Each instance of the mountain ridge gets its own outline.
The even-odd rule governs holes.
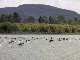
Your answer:
[[[56,18],[61,14],[65,16],[67,20],[73,19],[75,16],[79,18],[80,18],[80,14],[77,13],[77,12],[69,10],[59,8],[48,5],[38,4],[22,4],[24,5],[20,5],[17,7],[12,7],[0,8],[0,14],[7,13],[12,13],[16,12],[19,13],[22,18],[25,18],[29,16],[34,16],[37,20],[39,16],[43,15],[49,17],[50,16],[54,16]]]
[[[40,5],[44,6],[42,5],[47,6],[54,7],[60,9],[69,11],[76,12],[78,14],[80,14],[75,11],[70,10],[66,9],[53,6],[49,5],[41,4],[24,4],[22,5],[17,6],[20,7],[26,5]],[[6,6],[6,8],[7,8],[7,7]]]

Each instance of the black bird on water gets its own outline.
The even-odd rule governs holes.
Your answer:
[[[50,40],[49,42],[55,41],[53,39],[52,41],[52,36]]]
[[[25,43],[19,43],[19,46],[21,46]]]

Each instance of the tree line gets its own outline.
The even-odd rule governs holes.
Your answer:
[[[48,17],[48,18],[45,16],[39,16],[38,20],[37,18],[38,23],[35,23],[35,19],[36,20],[33,16],[30,16],[26,18],[23,20],[17,12],[12,13],[14,14],[6,13],[8,14],[1,14],[0,17],[0,33],[12,33],[10,34],[14,33],[18,34],[16,33],[22,33],[20,34],[25,33],[32,33],[30,34],[35,33],[40,34],[38,33],[45,34],[73,34],[71,33],[76,34],[80,34],[80,20],[76,17],[75,16],[73,20],[66,20],[65,16],[64,16],[60,14],[57,19],[55,17],[51,16]]]
[[[75,16],[73,20],[66,20],[65,16],[64,16],[60,14],[57,19],[55,17],[51,16],[50,15],[48,19],[46,16],[40,16],[38,19],[38,23],[42,23],[55,24],[80,24],[80,20],[76,17]],[[8,22],[15,23],[13,22],[18,23],[35,23],[36,18],[35,20],[34,16],[30,16],[24,19],[23,20],[17,12],[12,13],[14,14],[7,13],[5,14],[1,14],[0,17],[0,21],[1,23],[6,22]]]

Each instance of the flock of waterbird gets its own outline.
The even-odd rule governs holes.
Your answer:
[[[25,44],[26,43],[30,43],[30,41],[38,40],[42,40],[40,39],[47,41],[46,43],[50,42],[50,43],[55,41],[55,38],[54,40],[55,37],[48,37],[50,38],[44,37],[36,37],[38,38],[34,37],[25,37],[27,38],[21,37],[2,37],[4,38],[0,37],[0,47],[2,43],[3,45],[5,41],[6,42],[9,44],[16,42],[17,42],[18,45],[21,46]],[[69,40],[69,38],[58,38],[57,41],[65,41]],[[75,40],[76,40],[76,39],[75,38]],[[24,41],[24,42],[23,43],[23,41]],[[37,42],[36,41],[36,43],[37,43]]]

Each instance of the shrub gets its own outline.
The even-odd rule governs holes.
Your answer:
[[[14,31],[18,31],[19,30],[17,25],[16,24],[12,24],[8,22],[4,22],[6,23],[2,23],[0,26],[0,30],[6,33],[9,33]]]

